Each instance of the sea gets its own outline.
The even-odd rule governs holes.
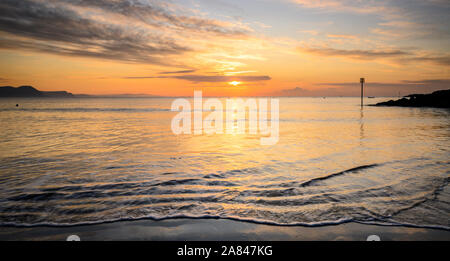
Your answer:
[[[321,226],[352,222],[370,224],[432,228],[450,230],[450,110],[430,108],[377,107],[368,105],[391,98],[365,99],[366,106],[361,107],[359,98],[351,97],[279,98],[279,140],[274,145],[260,145],[261,134],[242,133],[206,134],[174,134],[171,128],[172,120],[178,112],[170,111],[173,98],[0,98],[0,226],[66,226],[143,219],[160,220],[174,218],[220,218],[283,226]]]

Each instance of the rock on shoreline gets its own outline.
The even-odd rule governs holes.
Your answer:
[[[389,106],[412,107],[425,107],[446,108],[450,108],[450,89],[448,90],[444,90],[436,91],[430,94],[413,94],[406,96],[401,99],[397,100],[392,100],[378,103],[372,106]]]

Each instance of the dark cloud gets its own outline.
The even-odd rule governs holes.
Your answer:
[[[48,3],[25,0],[18,1],[12,0],[3,0],[0,4],[0,30],[9,34],[0,36],[0,48],[15,49],[23,49],[63,55],[92,57],[110,59],[130,62],[168,64],[165,60],[160,58],[164,55],[171,55],[184,53],[189,49],[178,44],[173,40],[129,28],[111,24],[107,24],[83,17],[75,11],[60,5],[55,5]]]
[[[165,29],[175,30],[177,29],[228,35],[239,35],[247,33],[234,27],[222,25],[219,21],[172,14],[162,6],[148,2],[129,0],[88,0],[59,1],[53,0],[44,1],[30,0],[1,0],[0,5],[0,48],[9,49],[21,49],[62,55],[92,57],[130,62],[169,65],[176,65],[171,62],[170,56],[182,54],[191,50],[174,39],[166,36]],[[116,24],[114,18],[107,15],[122,15],[124,20]],[[152,27],[139,27],[135,20],[137,19]],[[87,11],[93,9],[100,11],[102,15],[95,14]],[[81,6],[84,11],[80,11]]]
[[[400,64],[408,64],[416,62],[426,62],[436,64],[434,65],[450,66],[450,55],[443,54],[441,55],[418,55],[413,52],[408,51],[396,50],[360,50],[356,49],[350,50],[330,48],[320,48],[298,47],[298,51],[306,53],[320,56],[333,57],[341,57],[359,60],[368,60],[385,59],[389,59],[394,62]]]
[[[431,86],[439,88],[450,88],[450,79],[430,79],[428,80],[423,80],[413,81],[407,80],[401,81],[405,84],[415,85],[427,87],[427,86]]]
[[[35,51],[53,54],[69,56],[76,56],[96,58],[106,59],[127,62],[166,65],[170,65],[170,62],[160,57],[162,53],[168,53],[168,50],[162,50],[159,52],[156,50],[149,50],[139,51],[139,48],[131,49],[132,44],[118,43],[102,47],[90,45],[90,47],[94,48],[98,47],[103,49],[101,50],[90,50],[86,46],[74,45],[67,46],[45,42],[31,42],[18,39],[5,39],[0,37],[0,48],[9,49],[19,49]],[[109,49],[104,49],[102,48],[109,47]]]
[[[174,76],[174,78],[191,81],[192,82],[223,82],[238,81],[249,82],[264,81],[271,80],[271,77],[267,76],[217,76],[197,75],[184,75],[180,76]]]
[[[368,60],[379,58],[388,58],[403,57],[406,55],[410,55],[410,53],[404,51],[398,50],[379,51],[369,50],[349,50],[329,48],[307,48],[299,47],[300,51],[317,55],[324,56],[332,56],[347,57],[355,59]]]
[[[125,0],[62,0],[65,2],[78,6],[96,8],[116,14],[120,14],[129,19],[139,20],[140,21],[150,25],[157,26],[177,28],[183,30],[202,32],[207,32],[230,36],[235,35],[244,35],[251,32],[247,29],[235,26],[227,25],[220,21],[192,16],[178,15],[171,12],[161,2],[151,1]],[[55,1],[62,1],[60,0],[52,0]]]
[[[446,66],[450,66],[450,55],[445,55],[441,56],[431,56],[413,57],[401,59],[398,61],[401,62],[407,63],[414,62],[427,62],[439,65]]]
[[[123,77],[126,79],[145,79],[166,78],[170,78],[175,79],[186,80],[192,82],[229,82],[234,81],[251,82],[264,81],[271,80],[271,77],[267,76],[228,76],[212,75],[214,76],[208,75],[178,75],[176,76],[139,76]]]
[[[196,71],[197,70],[190,69],[192,70],[187,70],[173,71],[159,72],[159,74],[179,74],[192,73]]]

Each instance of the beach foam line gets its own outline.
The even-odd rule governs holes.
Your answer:
[[[367,225],[388,226],[409,227],[416,228],[433,229],[450,231],[450,227],[435,225],[424,225],[408,223],[404,223],[393,221],[384,221],[377,219],[371,220],[356,220],[352,218],[306,223],[302,222],[290,223],[280,223],[269,221],[254,219],[247,219],[228,216],[220,217],[222,216],[204,215],[199,216],[177,215],[172,216],[162,217],[151,216],[136,218],[123,218],[107,220],[75,223],[47,223],[25,224],[20,224],[8,222],[9,223],[0,223],[0,227],[71,227],[106,224],[119,222],[148,220],[157,221],[185,219],[191,219],[195,220],[200,219],[206,219],[227,220],[264,225],[288,227],[313,227],[334,226],[347,223],[355,223]]]
[[[362,221],[354,220],[353,222],[355,223],[367,225],[387,226],[400,227],[422,228],[427,229],[434,229],[441,230],[450,231],[450,227],[443,226],[437,225],[423,225],[410,223],[406,223],[398,222],[391,220],[388,222],[367,221]]]

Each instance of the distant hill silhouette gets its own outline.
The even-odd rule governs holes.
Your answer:
[[[50,92],[40,91],[31,86],[22,86],[18,87],[6,86],[1,86],[0,89],[0,97],[73,97],[75,96],[71,93],[64,91],[52,91]]]
[[[0,98],[9,97],[52,97],[57,98],[61,97],[62,98],[70,97],[83,98],[149,98],[162,97],[158,96],[149,94],[121,94],[99,95],[77,94],[73,94],[69,92],[65,91],[40,91],[35,88],[31,86],[22,86],[18,87],[8,86],[0,86]]]
[[[401,99],[395,101],[393,100],[388,101],[375,104],[374,106],[390,106],[413,107],[425,107],[446,108],[450,108],[450,89],[448,90],[444,90],[436,91],[430,94],[413,94],[406,96]]]

